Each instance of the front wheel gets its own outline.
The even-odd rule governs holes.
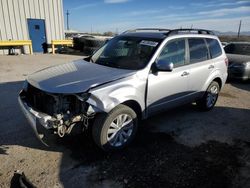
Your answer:
[[[220,89],[220,88],[219,84],[215,81],[213,81],[209,86],[207,90],[204,95],[200,100],[196,101],[197,106],[202,110],[207,111],[211,110],[214,106],[215,105],[218,98],[219,93]]]
[[[133,139],[137,130],[138,123],[137,116],[133,109],[132,109],[127,106],[123,105],[119,105],[107,114],[98,114],[94,122],[92,132],[93,138],[96,144],[100,147],[105,150],[115,150],[120,149],[124,147],[130,143]]]

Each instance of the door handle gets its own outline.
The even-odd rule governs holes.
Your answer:
[[[209,69],[213,69],[214,67],[215,66],[211,65],[207,68]]]
[[[189,72],[184,71],[181,76],[186,76],[190,74]]]

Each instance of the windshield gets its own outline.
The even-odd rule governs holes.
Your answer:
[[[224,49],[226,53],[231,54],[247,55],[250,55],[250,44],[244,43],[240,44],[242,43],[236,44],[238,43],[233,44],[235,43],[230,43],[232,44],[228,44],[227,47],[226,45]]]
[[[141,69],[145,67],[148,63],[153,54],[157,48],[160,42],[160,39],[150,39],[146,38],[122,36],[117,36],[119,37],[116,37],[111,40],[101,48],[92,56],[91,61],[92,62],[98,64],[116,68],[135,70]]]

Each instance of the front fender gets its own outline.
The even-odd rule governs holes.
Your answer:
[[[96,89],[90,91],[91,94],[89,99],[87,101],[88,103],[96,108],[100,111],[108,113],[109,112],[118,105],[127,101],[128,101],[132,100],[137,102],[140,106],[143,112],[145,109],[145,92],[146,82],[141,80],[128,80],[126,81],[117,81],[115,84],[114,82],[109,84],[110,85],[105,85],[100,88],[94,88]]]

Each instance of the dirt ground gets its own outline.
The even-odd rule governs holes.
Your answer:
[[[250,42],[250,36],[244,36],[244,35],[239,37],[237,36],[219,36],[220,40],[224,42],[233,42],[231,41],[238,42],[242,42],[242,41],[246,42]]]
[[[25,173],[29,180],[38,187],[170,187],[243,187],[250,187],[250,83],[241,83],[237,82],[227,83],[221,93],[215,108],[209,112],[199,112],[194,104],[183,106],[157,115],[146,121],[141,122],[137,137],[130,147],[115,153],[104,153],[96,147],[88,134],[69,136],[63,139],[56,139],[52,147],[43,146],[33,133],[27,121],[18,106],[17,97],[23,81],[28,74],[43,68],[81,58],[80,56],[58,55],[24,55],[22,56],[0,56],[0,178],[0,187],[9,187],[15,170],[19,170]]]

